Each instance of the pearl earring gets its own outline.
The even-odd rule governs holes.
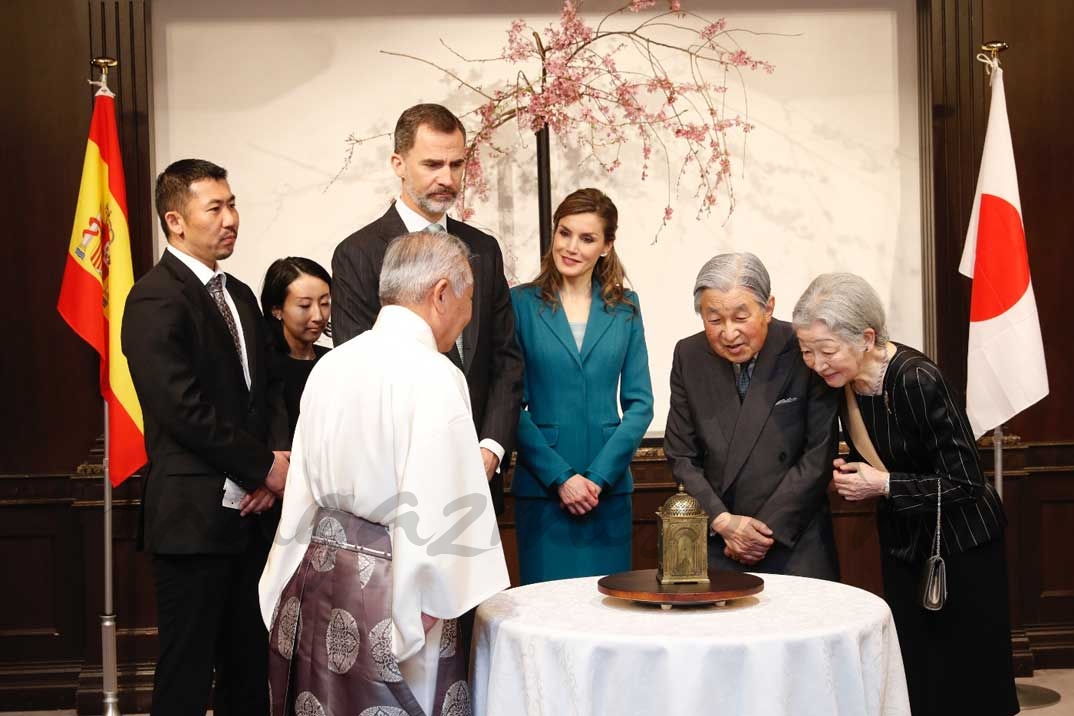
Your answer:
[[[609,252],[605,252],[599,255],[602,257],[607,257],[608,253]]]

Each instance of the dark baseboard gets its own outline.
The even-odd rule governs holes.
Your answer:
[[[120,665],[118,675],[119,707],[121,713],[148,713],[150,709],[155,665],[151,662]],[[76,709],[79,716],[102,715],[103,694],[102,690],[103,674],[100,664],[85,666],[80,675],[76,697]]]
[[[1026,626],[1025,631],[1029,641],[1033,659],[1033,669],[1045,669],[1074,668],[1074,623],[1042,626]]]
[[[1012,634],[1013,668],[1015,677],[1028,677],[1032,676],[1034,669],[1034,656],[1030,640],[1024,629],[1013,629]]]
[[[38,662],[26,664],[0,664],[0,702],[5,710],[19,710],[70,709],[75,707],[75,695],[82,666],[82,661],[65,661],[61,662]]]

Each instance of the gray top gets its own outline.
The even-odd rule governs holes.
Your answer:
[[[568,322],[579,352],[580,351],[583,343],[587,322]]]

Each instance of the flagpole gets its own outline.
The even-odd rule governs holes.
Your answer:
[[[116,622],[113,599],[113,556],[112,487],[110,477],[109,452],[110,443],[108,402],[104,400],[104,454],[103,463],[104,485],[104,512],[103,516],[104,550],[103,580],[104,584],[104,604],[101,616],[102,658],[102,682],[103,716],[120,716],[118,696]]]
[[[993,440],[994,464],[994,487],[1001,502],[1003,499],[1003,450],[1002,446],[1003,438],[1003,433],[1002,424],[994,429]]]
[[[120,716],[118,697],[116,622],[113,593],[113,538],[112,489],[110,470],[110,423],[108,401],[104,400],[104,456],[103,460],[104,500],[103,527],[103,571],[104,597],[103,612],[100,616],[102,647],[102,696],[103,716]],[[101,88],[108,89],[107,81],[109,69],[116,67],[119,61],[108,57],[96,57],[90,63],[101,70],[99,84]]]

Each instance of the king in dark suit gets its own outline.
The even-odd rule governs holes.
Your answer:
[[[671,399],[664,446],[674,476],[701,504],[710,517],[710,567],[778,573],[838,580],[838,565],[826,492],[836,448],[835,429],[838,396],[804,365],[792,325],[772,318],[774,304],[767,270],[753,253],[717,255],[702,267],[694,288],[695,308],[704,322],[704,331],[679,341],[675,349],[671,378]]]
[[[378,294],[380,272],[388,242],[404,234],[434,228],[456,236],[469,246],[474,279],[472,318],[448,356],[466,375],[474,419],[494,502],[501,511],[503,495],[501,464],[510,453],[518,420],[522,389],[522,358],[514,336],[514,319],[501,251],[494,237],[445,215],[458,196],[465,159],[465,130],[456,116],[438,104],[419,104],[404,111],[396,124],[391,165],[401,181],[401,196],[382,217],[351,235],[338,245],[332,259],[333,278],[332,297],[333,336],[336,346],[371,328],[381,307]]]
[[[233,253],[239,220],[225,170],[204,160],[182,160],[169,166],[156,180],[156,206],[169,244],[159,263],[137,282],[128,296],[122,326],[122,345],[143,411],[149,465],[142,502],[144,547],[152,553],[158,612],[160,651],[154,686],[152,714],[205,714],[215,671],[215,714],[267,714],[267,636],[259,614],[257,584],[269,548],[259,517],[283,490],[288,465],[287,454],[270,450],[270,433],[283,416],[268,384],[267,335],[251,288],[219,270],[217,262]]]

